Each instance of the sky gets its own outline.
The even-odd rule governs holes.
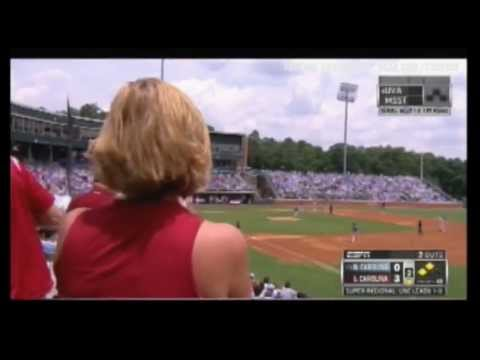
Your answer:
[[[272,137],[279,140],[289,137],[296,141],[303,140],[326,149],[336,143],[343,143],[345,105],[336,98],[340,82],[358,83],[358,93],[356,101],[348,107],[348,144],[358,146],[399,146],[419,152],[429,152],[448,158],[466,159],[466,105],[466,59],[460,59],[351,59],[166,59],[164,65],[164,79],[182,90],[193,100],[204,116],[207,123],[219,131],[249,133],[256,129],[262,137]],[[67,94],[71,105],[78,108],[85,103],[96,103],[107,111],[117,90],[128,81],[143,77],[161,77],[161,59],[11,59],[11,100],[36,107],[42,106],[50,111],[65,110]],[[379,75],[442,75],[451,77],[453,106],[450,116],[395,117],[378,115],[377,100],[378,79]]]

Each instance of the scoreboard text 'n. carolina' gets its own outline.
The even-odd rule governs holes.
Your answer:
[[[448,266],[445,250],[414,250],[408,251],[360,250],[345,250],[341,269],[343,294],[349,297],[436,297],[446,295],[448,282]]]

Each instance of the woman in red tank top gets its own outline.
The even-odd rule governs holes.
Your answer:
[[[211,223],[192,213],[179,203],[179,197],[191,196],[208,183],[211,165],[209,132],[200,113],[187,96],[171,85],[156,79],[141,79],[121,87],[111,105],[111,110],[91,151],[91,157],[96,177],[111,190],[123,194],[123,198],[93,209],[77,208],[68,213],[60,229],[55,264],[59,297],[83,298],[251,298],[246,241],[240,231],[231,225]]]

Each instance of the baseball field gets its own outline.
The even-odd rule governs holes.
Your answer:
[[[305,292],[308,297],[324,299],[341,298],[340,265],[343,251],[347,249],[382,249],[386,250],[417,249],[446,249],[449,265],[449,278],[447,299],[466,299],[466,210],[462,208],[449,208],[390,206],[384,209],[374,205],[350,205],[336,204],[332,215],[328,214],[328,206],[301,205],[298,216],[294,216],[295,204],[279,205],[196,205],[197,211],[205,218],[212,221],[229,223],[235,225],[239,222],[242,232],[246,235],[249,246],[250,269],[258,279],[268,276],[274,283],[281,285],[288,280],[297,291]],[[446,232],[440,232],[437,219],[441,215],[447,220]],[[357,240],[351,244],[353,221],[357,224],[359,231]],[[417,234],[417,222],[421,219],[423,223],[423,235]]]

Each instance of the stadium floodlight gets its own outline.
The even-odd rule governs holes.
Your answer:
[[[424,153],[421,153],[420,156],[420,178],[422,182],[423,180],[423,163]]]
[[[348,104],[349,102],[353,103],[356,99],[357,92],[358,88],[358,85],[349,83],[341,83],[337,96],[337,100],[345,102],[345,112],[344,135],[344,151],[343,172],[345,176],[347,172],[347,132],[348,110]]]
[[[337,95],[337,99],[341,101],[353,102],[355,101],[358,88],[358,85],[354,84],[346,83],[341,83],[340,86],[339,91]]]

